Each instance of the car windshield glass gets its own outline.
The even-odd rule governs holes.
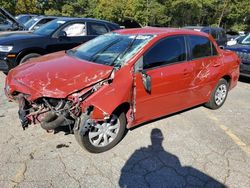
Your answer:
[[[239,44],[250,45],[250,34],[246,36],[241,39],[240,38]]]
[[[123,35],[115,33],[110,33],[108,34],[102,35],[84,44],[78,48],[74,50],[67,51],[68,55],[74,56],[80,59],[85,60],[96,63],[101,64],[112,66],[120,67],[136,53],[152,39],[154,35]]]
[[[24,26],[27,28],[29,28],[38,21],[38,18],[35,17],[35,18],[30,19],[28,22],[24,23]]]
[[[40,35],[49,35],[51,34],[63,24],[67,21],[61,20],[56,20],[58,19],[54,20],[50,22],[46,23],[48,24],[43,25],[39,28],[32,33],[34,33]]]

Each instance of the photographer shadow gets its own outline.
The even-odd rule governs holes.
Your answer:
[[[151,140],[152,144],[147,147],[140,148],[134,152],[121,170],[121,174],[119,182],[120,187],[124,188],[153,187],[158,188],[165,187],[163,188],[186,187],[199,187],[216,188],[227,187],[211,177],[196,169],[192,167],[188,166],[182,166],[177,156],[174,155],[164,150],[162,146],[163,139],[163,135],[160,129],[153,129],[151,133]]]

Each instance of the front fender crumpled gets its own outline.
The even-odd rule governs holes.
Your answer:
[[[124,70],[121,70],[116,74],[114,79],[112,83],[103,86],[84,101],[81,105],[82,109],[84,110],[90,106],[93,106],[92,118],[95,119],[103,119],[108,118],[120,104],[126,103],[130,103],[131,101],[132,95],[131,97],[132,91],[133,79],[132,74],[127,74],[127,76],[124,76],[125,72],[126,73],[131,71],[126,71],[124,67]]]

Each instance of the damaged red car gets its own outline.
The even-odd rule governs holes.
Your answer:
[[[236,86],[239,76],[239,67],[240,61],[235,53],[220,49],[212,37],[204,33],[189,30],[165,28],[154,28],[149,27],[138,29],[124,29],[100,36],[88,42],[77,48],[64,52],[60,52],[33,59],[11,70],[6,79],[5,91],[10,100],[18,101],[19,107],[19,115],[23,129],[32,124],[39,124],[46,130],[52,130],[60,126],[74,125],[73,129],[76,139],[81,146],[91,152],[96,153],[103,152],[112,148],[121,140],[127,130],[142,123],[201,104],[213,109],[221,108],[227,97],[228,91]]]

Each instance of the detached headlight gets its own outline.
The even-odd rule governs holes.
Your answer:
[[[13,48],[13,46],[6,46],[0,45],[0,52],[10,52]]]

